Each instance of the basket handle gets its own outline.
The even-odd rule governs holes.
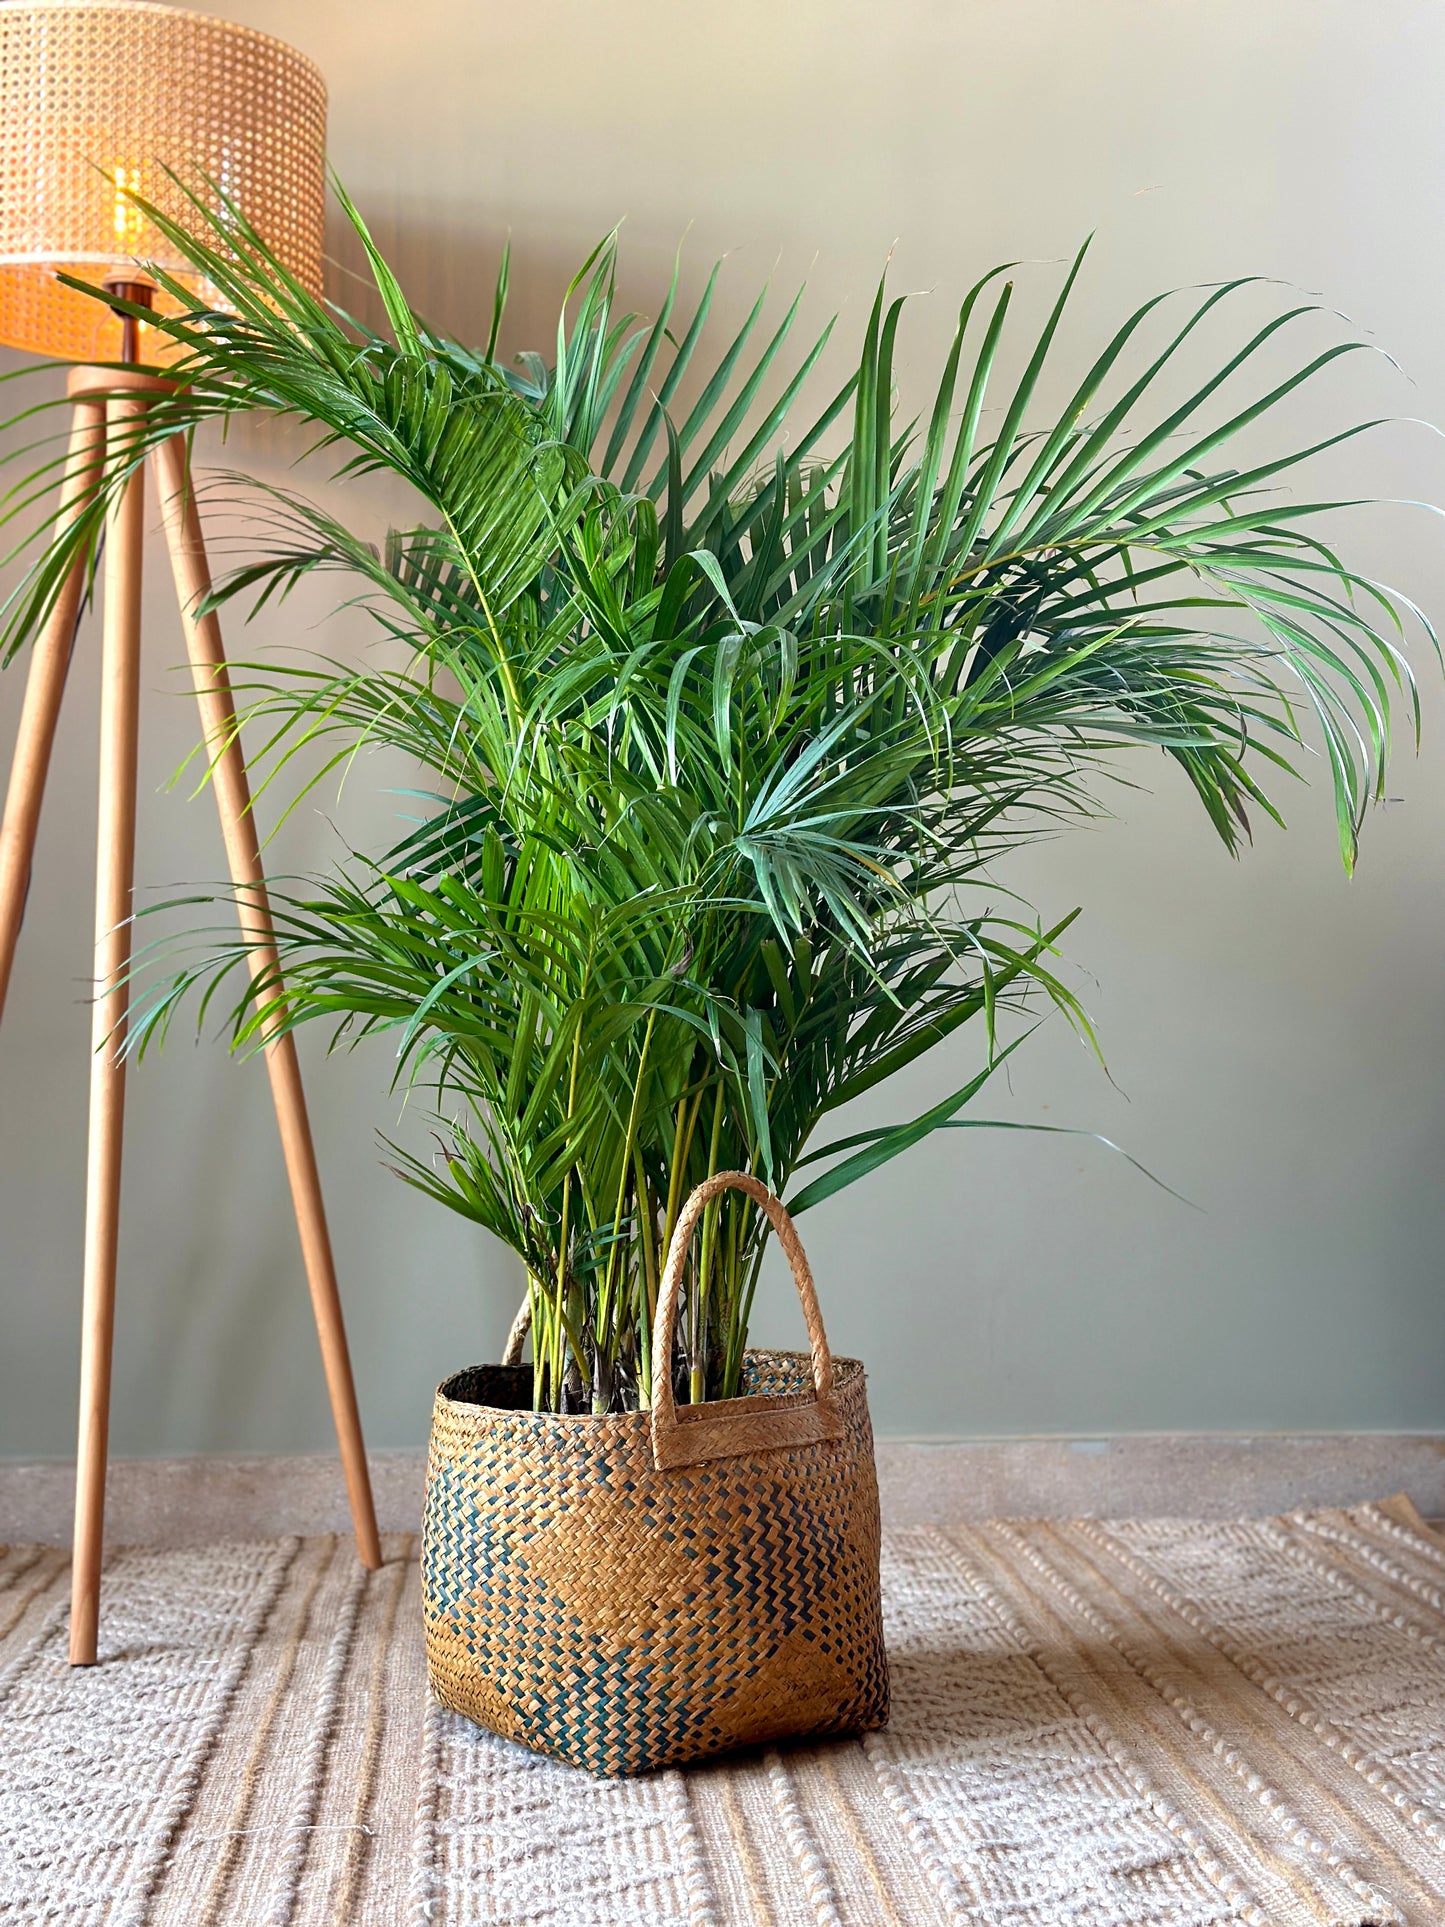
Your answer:
[[[833,1402],[833,1363],[820,1315],[813,1277],[793,1220],[781,1201],[755,1176],[734,1171],[717,1173],[700,1183],[688,1198],[676,1224],[661,1283],[653,1333],[651,1438],[655,1465],[660,1471],[744,1454],[757,1450],[807,1444],[839,1437],[841,1430]],[[781,1404],[775,1396],[757,1395],[677,1408],[672,1388],[671,1364],[682,1275],[693,1232],[708,1202],[729,1188],[744,1191],[766,1212],[788,1260],[803,1309],[810,1344],[815,1400],[804,1404]]]
[[[509,1330],[501,1361],[503,1366],[520,1366],[522,1361],[522,1350],[531,1325],[531,1303],[529,1292],[523,1298]]]

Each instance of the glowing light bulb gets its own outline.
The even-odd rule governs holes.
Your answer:
[[[118,250],[134,256],[139,250],[144,222],[142,213],[131,197],[139,193],[141,188],[142,171],[139,165],[116,164],[109,171],[114,188],[112,223]]]

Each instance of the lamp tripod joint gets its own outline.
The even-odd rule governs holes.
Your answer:
[[[153,308],[158,284],[138,270],[127,268],[112,271],[103,278],[101,285],[120,300],[134,307]],[[115,311],[121,322],[121,343],[119,360],[135,365],[140,359],[140,320],[133,312],[117,307]]]

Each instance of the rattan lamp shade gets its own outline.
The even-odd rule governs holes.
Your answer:
[[[47,355],[84,360],[114,360],[120,351],[119,325],[101,304],[56,282],[57,267],[92,282],[148,259],[187,280],[205,298],[209,293],[123,194],[125,188],[195,224],[196,214],[164,171],[168,168],[202,194],[205,180],[217,182],[296,275],[319,293],[324,219],[325,85],[315,65],[277,39],[208,16],[142,0],[0,0],[0,342]]]

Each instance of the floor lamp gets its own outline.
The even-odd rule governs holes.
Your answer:
[[[324,208],[325,87],[315,66],[278,41],[245,28],[144,0],[6,0],[0,7],[0,343],[80,363],[68,377],[74,419],[61,487],[60,518],[76,515],[103,476],[108,444],[174,384],[142,359],[163,360],[166,338],[56,281],[58,268],[145,303],[152,292],[135,263],[155,260],[179,277],[189,272],[128,196],[185,211],[170,176],[219,183],[301,280],[319,288]],[[70,1662],[94,1664],[97,1648],[118,1229],[125,1069],[118,1048],[125,1037],[134,855],[144,474],[138,470],[109,510],[104,551],[96,935],[79,1426]],[[227,851],[255,973],[276,967],[264,879],[218,622],[200,608],[211,582],[184,441],[179,437],[157,448],[152,463]],[[360,1556],[370,1568],[382,1563],[346,1338],[294,1040],[284,1035],[267,1043],[267,1062]],[[28,885],[42,793],[85,587],[83,560],[64,585],[34,649],[0,835],[0,1011],[3,1005]]]

